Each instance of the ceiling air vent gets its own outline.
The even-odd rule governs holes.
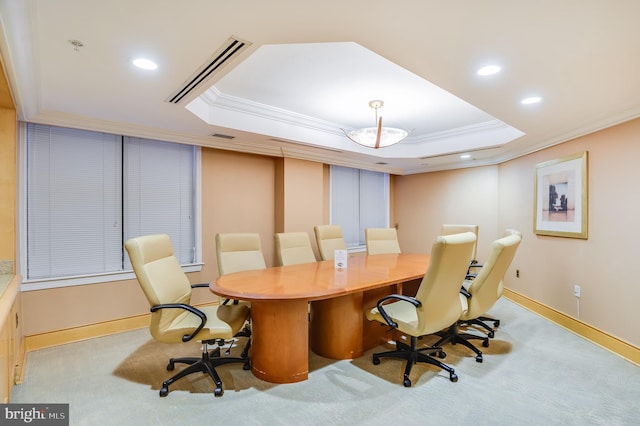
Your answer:
[[[240,55],[245,49],[252,45],[250,42],[242,41],[231,36],[209,59],[209,60],[188,79],[185,82],[182,86],[169,97],[165,100],[171,103],[178,104],[182,101],[209,79],[216,75],[216,71],[219,71],[225,65],[227,65]]]
[[[220,138],[227,139],[229,139],[230,140],[235,138],[235,136],[227,135],[218,133],[214,133],[209,136]]]

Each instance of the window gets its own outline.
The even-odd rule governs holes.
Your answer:
[[[388,227],[389,221],[389,175],[384,173],[362,170],[338,166],[331,166],[331,223],[341,225],[348,249],[363,250],[366,244],[364,230],[368,227]]]
[[[183,265],[196,262],[195,184],[196,156],[197,149],[193,146],[79,130],[27,123],[26,142],[27,151],[26,184],[26,276],[28,281],[95,275],[105,275],[132,270],[123,243],[130,237],[155,233],[166,233],[170,235],[176,256]]]

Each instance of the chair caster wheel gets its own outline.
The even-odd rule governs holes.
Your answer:
[[[494,338],[494,331],[489,331],[488,333],[488,337],[490,338]]]
[[[496,328],[500,326],[500,320],[496,320],[495,322],[494,320],[494,327],[496,327]]]
[[[168,394],[168,388],[167,386],[163,386],[160,390],[159,392],[159,396],[162,397],[166,397]]]
[[[444,359],[446,357],[446,353],[443,351],[439,351],[437,355],[439,357],[437,358]]]
[[[248,361],[243,364],[243,370],[250,370],[251,368],[250,362],[247,360]]]
[[[222,388],[215,388],[214,391],[214,396],[216,397],[220,397],[222,396],[224,392]]]
[[[458,377],[455,373],[451,372],[453,373],[450,373],[450,381],[452,382],[456,382],[458,381]]]
[[[489,347],[489,341],[488,339],[484,339],[482,345],[484,347]]]
[[[477,354],[475,358],[476,362],[481,363],[483,362],[483,358],[482,354]]]
[[[166,369],[169,371],[173,371],[175,367],[174,363],[172,362],[171,362],[167,365]]]
[[[411,387],[412,385],[412,384],[409,378],[408,377],[404,377],[403,383],[404,387]]]
[[[380,363],[380,361],[378,357],[374,356],[373,355],[372,361],[374,365],[379,365]]]

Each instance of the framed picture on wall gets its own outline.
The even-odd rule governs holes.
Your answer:
[[[574,155],[537,164],[535,168],[534,197],[534,233],[540,235],[588,239],[588,153],[585,151]]]

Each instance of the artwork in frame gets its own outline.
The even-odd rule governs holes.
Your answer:
[[[535,168],[534,201],[534,234],[542,235],[588,239],[588,152],[585,151],[574,155],[537,164]]]

